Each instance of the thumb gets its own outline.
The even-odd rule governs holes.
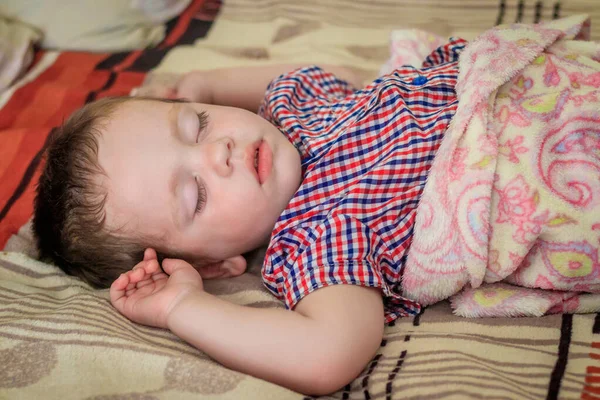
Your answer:
[[[144,255],[143,259],[144,261],[148,260],[157,259],[157,255],[156,251],[152,248],[146,248],[144,252]]]
[[[189,269],[195,270],[190,264],[183,260],[179,259],[169,259],[165,258],[162,263],[162,268],[167,274],[172,275],[175,271]]]

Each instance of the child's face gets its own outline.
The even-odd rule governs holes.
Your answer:
[[[101,130],[98,155],[100,165],[108,175],[103,184],[108,191],[106,206],[106,224],[112,228],[122,228],[126,234],[153,238],[159,240],[163,251],[179,252],[192,262],[197,258],[222,261],[259,247],[267,240],[278,217],[286,207],[301,182],[301,167],[299,154],[293,145],[271,124],[257,115],[241,109],[193,103],[167,103],[156,101],[141,100],[124,103]],[[207,125],[201,128],[198,113],[207,112]],[[258,168],[254,167],[257,155]]]

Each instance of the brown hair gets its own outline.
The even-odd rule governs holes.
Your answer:
[[[110,232],[105,225],[105,205],[107,194],[98,183],[98,179],[104,172],[98,162],[98,140],[102,126],[121,104],[133,100],[157,100],[169,102],[184,102],[184,100],[168,100],[149,98],[115,97],[102,99],[86,105],[72,114],[62,126],[53,130],[46,153],[46,163],[38,183],[34,207],[33,227],[41,260],[53,262],[69,275],[77,276],[96,288],[106,288],[122,273],[130,269],[142,259],[145,248],[153,245],[140,238],[127,238],[117,232]],[[161,254],[159,260],[166,256]]]

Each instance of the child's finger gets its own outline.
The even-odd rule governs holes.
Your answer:
[[[147,275],[147,273],[144,267],[144,263],[141,263],[141,266],[137,266],[132,270],[127,272],[126,274],[129,278],[129,282],[135,286],[138,282],[144,279],[146,279]]]
[[[112,284],[109,291],[110,299],[113,304],[125,295],[125,291],[127,286],[128,286],[129,282],[128,276],[125,274],[121,274]]]
[[[110,290],[121,291],[125,289],[129,282],[128,276],[125,274],[121,274],[112,284]]]
[[[152,279],[146,279],[139,282],[134,286],[139,289],[144,287],[146,286],[154,283],[154,280]]]
[[[190,264],[183,260],[179,259],[164,259],[162,265],[162,266],[164,270],[167,274],[172,275],[176,270],[188,268],[193,268]]]
[[[170,276],[163,272],[160,273],[152,275],[152,278],[155,282],[158,281],[166,279],[170,278],[168,277]]]
[[[156,251],[152,248],[147,248],[144,253],[144,261],[152,260],[153,259],[157,259],[157,255]]]
[[[158,262],[155,258],[151,260],[147,261],[144,266],[144,268],[145,272],[149,275],[153,275],[157,273],[162,273],[162,271]]]

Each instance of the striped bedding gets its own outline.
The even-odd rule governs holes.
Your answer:
[[[344,64],[363,68],[365,81],[375,76],[388,55],[389,30],[401,27],[424,28],[444,36],[455,35],[472,38],[479,32],[498,23],[543,20],[585,11],[592,15],[592,27],[600,22],[600,9],[593,0],[541,1],[412,0],[403,2],[376,0],[368,2],[303,0],[231,0],[223,4],[216,0],[195,0],[182,15],[168,23],[166,39],[157,48],[116,54],[40,51],[26,76],[0,97],[0,248],[6,247],[0,254],[0,399],[180,399],[209,397],[219,399],[301,399],[305,396],[240,373],[226,369],[166,331],[133,324],[110,307],[107,291],[96,290],[62,273],[56,267],[37,261],[28,222],[46,138],[51,129],[82,104],[104,96],[128,94],[147,80],[195,69],[288,62]],[[547,316],[539,318],[464,319],[453,316],[446,302],[425,309],[419,316],[400,320],[387,327],[377,355],[354,382],[329,398],[336,399],[456,399],[479,398],[502,399],[600,399],[600,316],[596,314]],[[262,250],[250,256],[248,273],[233,279],[206,282],[206,290],[230,301],[255,307],[282,307],[262,286],[259,273]],[[600,29],[591,34],[599,40]]]

